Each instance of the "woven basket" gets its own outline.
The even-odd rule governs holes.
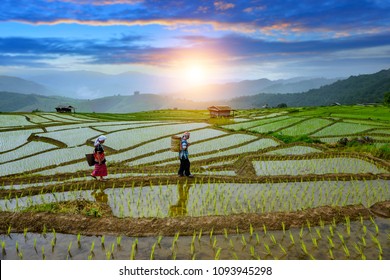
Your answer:
[[[94,154],[85,154],[86,158],[87,161],[89,166],[92,166],[96,164],[94,163],[96,163],[94,158]]]
[[[180,150],[180,146],[181,138],[182,137],[178,136],[175,135],[171,137],[171,151],[175,152],[179,152]]]

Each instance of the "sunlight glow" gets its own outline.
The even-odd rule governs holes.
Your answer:
[[[204,67],[203,67],[199,64],[193,64],[189,66],[188,66],[185,71],[185,77],[186,81],[192,85],[199,85],[204,83],[206,78],[205,71]]]

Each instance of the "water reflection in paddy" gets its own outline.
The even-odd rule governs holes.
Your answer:
[[[216,215],[226,215],[240,213],[260,213],[280,211],[293,211],[327,205],[334,206],[342,206],[352,204],[361,204],[368,207],[379,201],[390,200],[390,185],[388,180],[367,180],[359,181],[354,180],[350,181],[322,181],[278,183],[214,183],[192,184],[188,182],[180,182],[170,185],[156,185],[140,187],[133,187],[111,188],[97,191],[87,190],[54,193],[0,200],[0,206],[2,210],[15,211],[34,205],[64,201],[71,201],[79,199],[84,199],[90,201],[101,200],[110,206],[114,215],[120,217],[169,217],[181,215],[193,216]]]

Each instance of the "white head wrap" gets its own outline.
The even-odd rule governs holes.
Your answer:
[[[95,140],[94,145],[95,146],[99,145],[99,143],[105,140],[106,140],[107,137],[103,135],[100,136]]]

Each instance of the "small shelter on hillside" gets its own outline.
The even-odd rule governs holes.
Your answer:
[[[71,113],[73,111],[75,114],[75,109],[74,107],[69,105],[69,106],[60,105],[55,108],[57,112],[62,113]]]
[[[224,105],[217,105],[208,107],[210,113],[210,117],[234,117],[234,111],[230,106]]]

